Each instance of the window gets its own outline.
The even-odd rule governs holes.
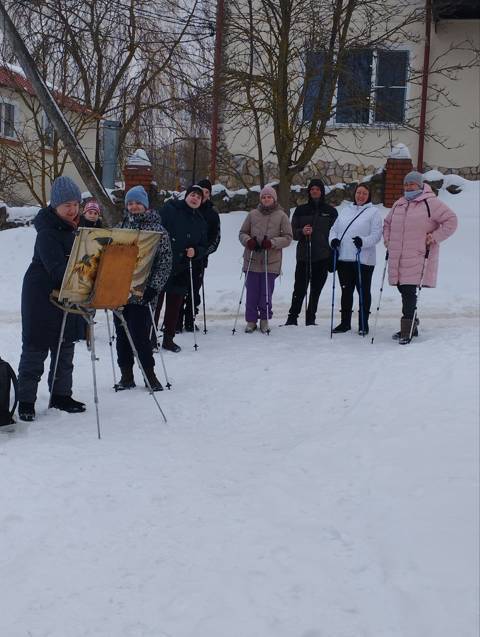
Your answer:
[[[54,144],[54,129],[52,124],[47,115],[44,112],[43,119],[43,140],[45,147],[52,148]]]
[[[7,138],[16,138],[15,129],[15,104],[4,102],[0,104],[0,136]]]
[[[404,121],[408,64],[408,51],[390,51],[366,49],[352,49],[344,53],[340,66],[336,91],[336,98],[332,107],[333,114],[329,121],[333,124],[353,124],[378,125],[394,123],[399,125]],[[307,67],[303,117],[304,122],[311,121],[319,94],[324,72],[324,54],[320,52],[310,52],[307,56]]]

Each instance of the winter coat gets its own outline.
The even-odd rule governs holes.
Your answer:
[[[173,266],[171,275],[165,288],[167,292],[185,295],[190,285],[189,272],[189,260],[186,254],[186,249],[192,246],[195,250],[195,255],[191,262],[197,263],[202,261],[206,255],[207,249],[207,224],[198,209],[192,209],[183,199],[169,201],[160,211],[164,226],[169,233],[172,249]]]
[[[453,234],[457,227],[457,218],[455,214],[449,207],[436,197],[429,186],[425,184],[421,195],[410,201],[403,197],[396,201],[385,219],[383,232],[389,255],[388,262],[388,273],[390,285],[406,284],[415,285],[420,285],[426,250],[426,234],[431,233],[434,241],[430,246],[429,256],[422,286],[429,287],[435,287],[437,278],[439,251],[439,243]]]
[[[162,218],[158,211],[154,210],[148,210],[144,213],[132,214],[128,212],[118,227],[137,230],[153,231],[162,233],[161,237],[151,269],[145,287],[150,287],[159,292],[164,288],[172,270],[172,253],[169,236],[162,224]],[[128,302],[130,304],[135,304],[146,305],[142,298],[131,296]]]
[[[80,218],[79,223],[79,227],[98,228],[103,228],[103,224],[100,218],[99,218],[94,222],[88,219],[83,215],[81,215]]]
[[[382,219],[377,207],[370,203],[365,204],[361,206],[352,203],[340,211],[338,217],[331,230],[329,236],[329,242],[336,238],[341,240],[338,257],[338,261],[356,261],[357,251],[352,239],[357,236],[361,237],[363,244],[360,253],[360,262],[365,265],[374,266],[376,262],[376,244],[382,239]],[[357,219],[349,226],[350,222],[356,218],[359,215]]]
[[[296,257],[297,261],[306,262],[308,259],[308,242],[306,237],[303,233],[303,227],[306,225],[312,225],[313,231],[310,239],[311,245],[311,261],[315,262],[329,258],[331,252],[328,239],[330,230],[338,215],[336,209],[325,203],[323,197],[317,200],[309,198],[308,203],[298,206],[295,210],[292,219],[292,225],[293,239],[298,241],[296,253]]]
[[[267,251],[268,273],[281,274],[282,249],[289,246],[292,240],[292,229],[289,218],[281,207],[277,205],[271,210],[263,210],[258,207],[250,212],[244,221],[239,233],[239,240],[244,247],[250,238],[255,238],[260,245],[265,237],[272,241],[272,248]],[[265,272],[265,250],[258,250],[253,252],[250,268],[251,272]],[[252,252],[245,246],[243,272],[247,271]]]
[[[22,320],[22,339],[24,347],[43,349],[57,347],[60,334],[63,312],[51,303],[49,296],[54,289],[60,289],[70,253],[75,239],[75,228],[59,217],[51,206],[38,211],[33,223],[37,233],[32,261],[25,274],[23,281],[21,302]],[[68,314],[63,338],[67,342],[73,342],[84,338],[85,330],[85,321],[80,315]]]
[[[221,239],[220,218],[219,214],[210,200],[206,200],[200,207],[198,210],[205,222],[207,227],[207,244],[206,255],[204,259],[203,267],[208,267],[208,256],[216,251],[219,245]]]

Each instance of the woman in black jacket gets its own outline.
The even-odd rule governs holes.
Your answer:
[[[61,175],[52,184],[50,206],[39,211],[33,222],[37,234],[32,261],[24,277],[22,291],[22,352],[19,367],[19,416],[22,421],[33,421],[35,417],[35,406],[38,384],[43,373],[45,360],[50,352],[50,369],[48,379],[49,388],[53,390],[50,406],[72,413],[85,411],[85,404],[71,398],[74,348],[74,342],[84,337],[84,321],[82,317],[70,314],[67,318],[63,340],[60,350],[56,377],[54,382],[53,374],[63,315],[62,311],[50,302],[50,292],[60,288],[79,222],[80,188],[69,178]]]
[[[190,286],[190,259],[192,264],[203,259],[206,255],[207,245],[207,225],[198,210],[203,201],[203,192],[201,186],[193,185],[188,188],[184,199],[169,201],[160,211],[163,224],[169,234],[171,243],[173,260],[172,273],[165,287],[166,307],[164,321],[163,349],[178,353],[181,349],[173,340],[180,310],[184,298]],[[156,314],[157,320],[162,307],[164,294],[161,293]]]

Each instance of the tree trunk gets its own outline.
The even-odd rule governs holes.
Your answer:
[[[280,163],[279,168],[279,176],[278,195],[279,203],[283,208],[290,218],[290,208],[291,188],[291,184],[292,176],[289,171],[287,165]]]

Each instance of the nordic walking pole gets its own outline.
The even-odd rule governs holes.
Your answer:
[[[358,275],[359,289],[359,303],[360,323],[360,327],[363,337],[365,337],[365,327],[364,306],[363,291],[361,271],[361,263],[360,258],[361,248],[357,248],[356,258]]]
[[[430,248],[427,246],[423,264],[420,283],[418,289],[414,314],[412,322],[410,329],[409,340],[409,344],[413,337],[413,333],[417,316],[418,310],[418,303],[421,291],[423,286],[423,282],[427,266],[429,256]]]
[[[204,279],[204,271],[203,269],[202,280],[201,288],[202,290],[202,296],[203,316],[204,329],[203,331],[205,335],[207,333],[206,320],[206,309],[205,300]]]
[[[311,289],[311,238],[308,234],[306,238],[307,240],[307,251],[306,274],[306,281],[307,283],[305,293],[305,321],[307,321],[308,299],[308,294],[309,284]]]
[[[382,276],[378,302],[375,315],[375,319],[373,328],[373,332],[371,340],[371,344],[373,344],[376,333],[376,331],[381,301],[383,292],[384,282],[385,278],[389,254],[387,249],[385,257],[383,272]]]
[[[196,338],[196,325],[195,304],[194,297],[193,276],[192,259],[193,258],[189,257],[189,271],[190,281],[191,303],[191,307],[193,323],[194,348],[195,352],[198,350],[198,346]]]
[[[332,292],[331,315],[331,321],[330,338],[333,339],[333,330],[334,310],[335,288],[335,279],[337,263],[337,258],[338,252],[336,248],[333,251],[333,277]]]
[[[251,250],[244,281],[242,288],[236,316],[235,318],[234,325],[232,331],[232,335],[234,335],[236,331],[236,327],[239,315],[244,293],[246,286],[248,276],[250,269],[254,251]]]
[[[266,305],[266,310],[267,324],[268,326],[269,315],[269,303],[270,303],[268,291],[268,251],[265,247],[264,253],[265,275],[265,283]],[[270,328],[268,327],[266,333],[268,336],[270,333]],[[264,241],[268,240],[266,234],[264,237]]]
[[[166,381],[166,385],[167,389],[171,390],[171,384],[169,380],[164,359],[161,344],[158,349]],[[158,343],[158,333],[153,310],[151,303],[148,303],[149,310],[152,323],[153,331],[155,336]]]
[[[109,318],[108,311],[109,310],[105,309],[106,319],[107,323],[108,339],[110,350],[112,368],[114,383],[114,389],[117,385],[113,351],[113,342],[114,338],[112,335]]]

